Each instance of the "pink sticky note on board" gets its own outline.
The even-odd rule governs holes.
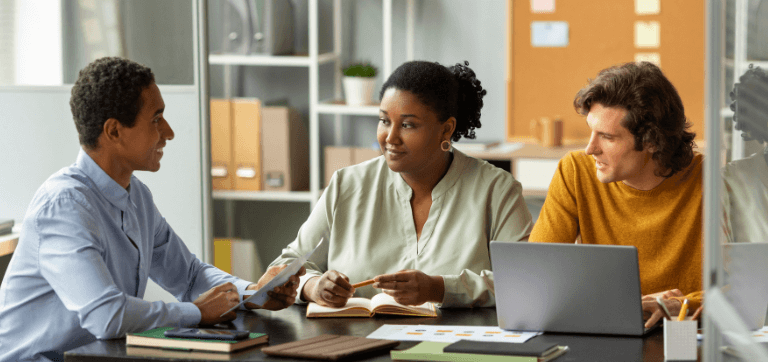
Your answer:
[[[553,13],[555,10],[555,0],[531,0],[531,13]]]

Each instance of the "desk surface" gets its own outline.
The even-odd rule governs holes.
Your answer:
[[[8,234],[0,236],[0,256],[3,256],[11,254],[15,251],[17,244],[18,246],[19,233],[18,232],[14,233]]]
[[[437,318],[405,318],[394,316],[376,316],[372,318],[321,318],[309,319],[305,317],[306,307],[295,305],[278,312],[263,311],[251,312],[238,312],[238,317],[229,328],[235,328],[269,334],[269,345],[275,345],[325,334],[339,334],[365,337],[383,324],[475,325],[496,326],[497,322],[495,308],[459,309],[441,309]],[[661,329],[644,338],[556,334],[545,334],[534,338],[538,340],[549,341],[569,346],[569,351],[555,362],[594,361],[663,361],[663,337]],[[126,361],[130,360],[187,361],[212,360],[210,353],[203,354],[195,352],[171,351],[149,348],[126,347],[124,339],[98,341],[65,353],[65,362],[88,361]],[[244,361],[287,361],[282,358],[267,357],[260,350],[266,344],[240,352],[220,355],[222,359]],[[388,353],[368,357],[366,361],[390,361]],[[404,349],[413,346],[417,342],[402,342],[396,349]]]

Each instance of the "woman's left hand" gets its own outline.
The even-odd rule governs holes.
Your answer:
[[[418,270],[402,270],[396,273],[380,275],[374,278],[375,282],[372,287],[382,289],[384,293],[388,294],[394,298],[396,302],[406,305],[419,305],[428,302],[442,302],[444,291],[444,284],[442,276],[430,276]]]

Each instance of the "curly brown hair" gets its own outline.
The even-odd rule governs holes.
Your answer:
[[[127,59],[116,57],[104,57],[94,61],[81,70],[71,92],[70,106],[79,137],[80,144],[87,149],[94,149],[98,147],[98,139],[102,131],[105,121],[110,118],[115,118],[122,124],[130,128],[134,125],[136,116],[141,108],[141,92],[156,80],[150,68]]]
[[[652,157],[660,167],[656,176],[668,177],[682,170],[689,165],[693,158],[693,153],[695,133],[687,131],[692,125],[686,118],[682,101],[676,89],[657,66],[648,62],[631,62],[605,69],[599,72],[596,78],[592,80],[576,94],[573,104],[577,112],[586,116],[594,103],[598,103],[605,107],[621,107],[627,110],[627,114],[621,123],[635,137],[635,150],[640,151],[647,147],[653,150]]]
[[[730,94],[732,101],[730,107],[734,112],[733,120],[735,123],[735,128],[742,131],[741,137],[746,141],[755,140],[763,144],[768,142],[768,74],[759,67],[750,64],[748,70],[739,79],[739,83],[734,84],[734,89]]]

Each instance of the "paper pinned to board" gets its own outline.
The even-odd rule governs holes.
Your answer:
[[[562,21],[533,21],[531,24],[531,45],[534,47],[566,47],[569,42],[569,26],[568,22]]]
[[[635,0],[635,11],[636,15],[656,15],[660,13],[660,0]]]
[[[247,298],[232,308],[221,315],[222,316],[237,309],[242,305],[248,302],[261,306],[268,300],[267,292],[287,282],[290,277],[298,272],[301,268],[320,246],[323,244],[324,238],[321,239],[317,246],[311,251],[292,262],[276,276],[254,294]]]
[[[660,42],[660,23],[657,21],[651,21],[647,22],[641,21],[635,21],[635,48],[659,48]]]
[[[635,53],[635,62],[639,62],[646,61],[654,64],[659,67],[661,67],[660,60],[660,54],[656,52],[652,52],[650,53]]]
[[[531,10],[532,13],[551,13],[555,12],[555,0],[530,0]]]

